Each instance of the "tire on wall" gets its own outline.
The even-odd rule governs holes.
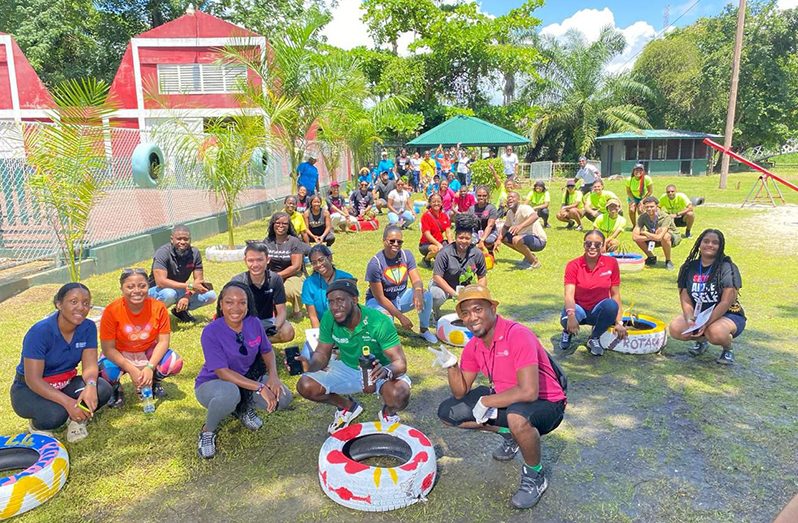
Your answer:
[[[438,338],[443,342],[455,346],[464,347],[473,336],[471,332],[462,322],[456,313],[451,313],[441,317],[437,323],[436,333]]]
[[[157,187],[163,175],[163,170],[165,165],[163,153],[158,145],[153,143],[140,143],[134,150],[131,158],[133,181],[138,187],[145,188],[152,188]]]
[[[335,502],[352,509],[373,512],[387,511],[408,506],[425,499],[435,483],[437,468],[435,451],[429,439],[419,430],[399,423],[388,425],[378,422],[351,425],[332,434],[323,445],[319,453],[318,470],[320,484],[326,495]],[[376,467],[359,462],[367,458],[389,456],[399,460],[403,463],[395,467]]]
[[[0,470],[25,469],[16,474],[0,478],[0,520],[24,513],[37,507],[56,495],[63,487],[66,482],[69,471],[69,458],[65,446],[54,438],[37,434],[20,433],[14,436],[0,436]]]
[[[624,316],[623,321],[627,328],[628,337],[623,340],[618,340],[610,327],[600,338],[600,342],[603,347],[618,352],[633,354],[648,354],[660,352],[667,343],[667,325],[662,321],[648,315],[639,315],[635,317],[635,323],[633,327],[629,316]]]
[[[206,248],[205,259],[216,262],[243,262],[244,256],[245,246],[237,246],[233,249],[220,245],[216,245],[214,246],[210,246]]]
[[[250,158],[250,167],[253,174],[257,176],[265,176],[267,172],[269,158],[268,153],[264,148],[258,147],[254,149]]]
[[[619,253],[614,252],[610,253],[606,253],[603,255],[615,258],[618,263],[620,272],[637,272],[643,269],[645,260],[643,254],[631,253]]]

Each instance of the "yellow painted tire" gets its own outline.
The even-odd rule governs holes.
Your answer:
[[[56,495],[66,483],[69,471],[69,458],[65,446],[54,438],[37,434],[20,433],[14,436],[0,436],[0,470],[25,469],[15,475],[0,478],[0,520],[10,518],[36,508]]]
[[[643,328],[627,328],[628,337],[623,340],[617,340],[612,327],[600,337],[600,342],[603,347],[618,352],[633,354],[649,354],[659,352],[667,343],[668,338],[667,329],[667,324],[656,318],[645,315],[636,316],[638,326],[642,324]],[[623,320],[625,324],[629,321],[630,317],[624,317]]]
[[[473,336],[470,330],[464,326],[456,313],[452,313],[443,316],[438,320],[436,332],[437,336],[442,342],[455,346],[463,347]]]
[[[437,471],[436,454],[430,441],[420,430],[397,423],[389,425],[378,421],[360,424],[353,424],[334,433],[326,440],[320,451],[318,463],[319,480],[322,490],[333,501],[351,509],[373,512],[388,511],[408,506],[424,499],[434,486]],[[394,467],[375,467],[360,462],[366,458],[392,456],[403,463]]]

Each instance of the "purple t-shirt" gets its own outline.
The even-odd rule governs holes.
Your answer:
[[[237,340],[237,333],[228,326],[223,318],[218,318],[207,325],[203,330],[201,337],[201,344],[205,361],[195,381],[195,388],[208,381],[219,378],[214,371],[225,367],[244,376],[260,354],[270,352],[272,348],[260,320],[255,316],[249,316],[242,321],[243,344],[247,351],[247,355],[242,355],[239,349],[241,345]]]

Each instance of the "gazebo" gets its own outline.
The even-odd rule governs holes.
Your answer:
[[[407,146],[420,148],[435,147],[439,145],[452,146],[459,143],[464,146],[483,147],[499,147],[507,145],[524,145],[529,143],[529,139],[478,118],[467,116],[455,116],[408,142]]]

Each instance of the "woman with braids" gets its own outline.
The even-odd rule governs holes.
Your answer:
[[[677,282],[680,295],[682,314],[673,319],[669,325],[670,337],[679,340],[696,342],[689,350],[690,355],[698,356],[706,351],[708,343],[722,347],[716,363],[730,365],[734,363],[732,340],[742,333],[746,324],[745,314],[738,300],[738,294],[742,284],[739,269],[725,253],[725,241],[723,233],[716,229],[706,229],[697,239],[685,262],[680,268]],[[695,327],[695,320],[701,310],[705,310],[714,306],[709,318],[700,328],[684,334],[687,330]]]
[[[268,269],[278,274],[283,280],[287,303],[292,303],[292,321],[299,321],[302,317],[301,295],[302,287],[305,277],[303,260],[309,246],[301,241],[296,232],[289,214],[285,212],[277,212],[272,215],[268,228],[267,236],[264,240],[269,254]],[[304,224],[304,217],[301,222]]]
[[[278,377],[276,361],[272,347],[258,318],[253,296],[247,285],[240,282],[233,281],[226,284],[220,293],[217,302],[216,318],[203,329],[201,340],[204,362],[195,382],[195,397],[207,410],[206,419],[198,437],[198,453],[201,458],[210,459],[216,454],[216,432],[220,422],[230,414],[234,414],[248,430],[257,431],[263,424],[255,409],[271,412],[286,408],[292,398],[291,393]],[[258,357],[262,360],[256,364]]]

